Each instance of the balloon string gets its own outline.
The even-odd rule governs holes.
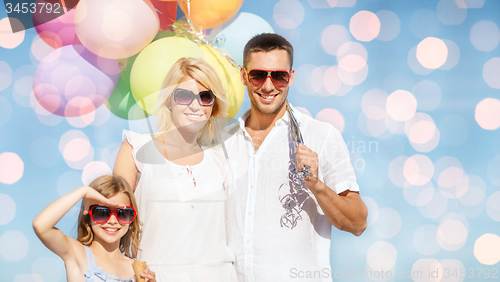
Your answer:
[[[191,0],[181,1],[186,4],[187,8],[187,16],[186,14],[187,21],[187,25],[182,23],[182,21],[176,20],[172,26],[177,36],[189,34],[190,39],[199,44],[204,44],[209,46],[218,51],[221,56],[225,57],[232,66],[239,71],[241,67],[230,57],[208,41],[202,29],[198,31],[191,21],[191,17],[190,4]],[[178,0],[180,6],[181,0]]]

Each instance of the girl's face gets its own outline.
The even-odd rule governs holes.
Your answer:
[[[130,224],[123,224],[118,221],[115,214],[112,214],[108,221],[104,223],[100,224],[96,223],[91,220],[91,227],[93,231],[94,235],[94,240],[98,240],[102,243],[112,244],[119,243],[121,238],[127,233]],[[127,206],[131,205],[129,197],[124,193],[120,192],[120,193],[113,195],[109,199],[117,203],[123,204]]]
[[[169,101],[168,106],[171,110],[172,116],[172,124],[179,130],[184,130],[195,133],[202,129],[212,114],[213,104],[209,106],[201,106],[199,98],[205,97],[206,92],[202,97],[198,97],[200,92],[209,90],[191,77],[184,77],[175,89],[182,89],[190,91],[196,96],[189,105],[178,104],[175,99],[175,90]]]

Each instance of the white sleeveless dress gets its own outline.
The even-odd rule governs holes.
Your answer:
[[[137,167],[142,174],[135,192],[139,216],[142,223],[142,237],[138,259],[145,261],[152,271],[156,272],[156,281],[161,282],[169,281],[232,282],[237,282],[237,275],[234,266],[234,256],[226,243],[225,216],[225,198],[224,183],[226,172],[223,155],[221,147],[204,148],[204,159],[199,163],[192,166],[180,166],[164,158],[154,145],[151,135],[140,135],[136,133],[124,130],[123,138],[128,140],[133,149],[132,154]]]

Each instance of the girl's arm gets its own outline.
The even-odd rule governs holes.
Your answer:
[[[56,223],[77,203],[80,199],[84,199],[85,203],[85,210],[84,214],[88,214],[88,208],[91,203],[95,203],[107,206],[113,208],[125,208],[124,204],[117,205],[106,198],[94,189],[87,186],[82,186],[61,197],[50,204],[35,217],[32,224],[36,234],[45,246],[65,261],[75,260],[78,248],[82,248],[81,243],[71,237],[66,235],[55,227]]]

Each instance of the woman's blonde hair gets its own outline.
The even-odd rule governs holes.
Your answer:
[[[130,204],[137,212],[137,206],[133,192],[128,183],[123,178],[109,175],[105,175],[97,178],[88,185],[93,188],[107,198],[111,197],[119,193],[125,193],[129,198]],[[120,239],[120,251],[130,258],[136,258],[139,249],[140,235],[141,233],[139,216],[138,213],[134,221],[129,226],[127,233]],[[83,215],[84,207],[83,201],[78,218],[78,231],[77,240],[83,244],[89,246],[94,241],[94,235],[91,226],[91,219],[89,214]]]
[[[162,133],[166,132],[172,122],[171,112],[166,105],[172,98],[173,93],[177,86],[184,78],[188,77],[192,78],[205,87],[213,92],[216,97],[211,116],[208,121],[198,133],[197,142],[201,145],[210,145],[220,141],[223,127],[227,120],[228,103],[226,99],[226,94],[219,77],[213,67],[204,60],[195,58],[181,58],[173,65],[166,76],[159,94],[158,101],[152,110],[157,110],[157,122],[158,133]]]

